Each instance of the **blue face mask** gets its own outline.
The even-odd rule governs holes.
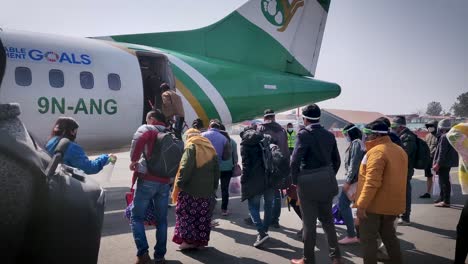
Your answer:
[[[350,137],[347,135],[346,134],[345,138],[348,143],[352,142],[351,141]]]

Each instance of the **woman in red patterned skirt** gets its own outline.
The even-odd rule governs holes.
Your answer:
[[[218,160],[215,149],[209,140],[201,136],[199,131],[195,129],[189,129],[184,133],[185,149],[180,164],[179,171],[176,177],[172,197],[174,203],[177,203],[176,210],[176,223],[173,242],[179,244],[181,250],[192,248],[207,247],[211,229],[211,219],[215,201],[214,196],[217,189],[220,175]]]

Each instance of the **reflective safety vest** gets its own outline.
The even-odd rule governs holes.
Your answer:
[[[294,131],[291,133],[287,132],[288,142],[288,146],[289,148],[293,148],[295,147],[296,139],[296,131]]]

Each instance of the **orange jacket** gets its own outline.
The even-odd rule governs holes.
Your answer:
[[[399,146],[393,143],[387,135],[374,140],[366,142],[367,153],[363,159],[360,167],[356,200],[356,207],[364,209],[370,213],[386,215],[399,215],[405,211],[406,190],[408,158],[404,150]]]

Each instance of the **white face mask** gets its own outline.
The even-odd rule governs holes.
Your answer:
[[[288,133],[289,132],[293,132],[293,128],[287,128]]]
[[[433,131],[434,133],[435,129],[434,127],[430,127],[429,126],[428,131],[432,133]]]

